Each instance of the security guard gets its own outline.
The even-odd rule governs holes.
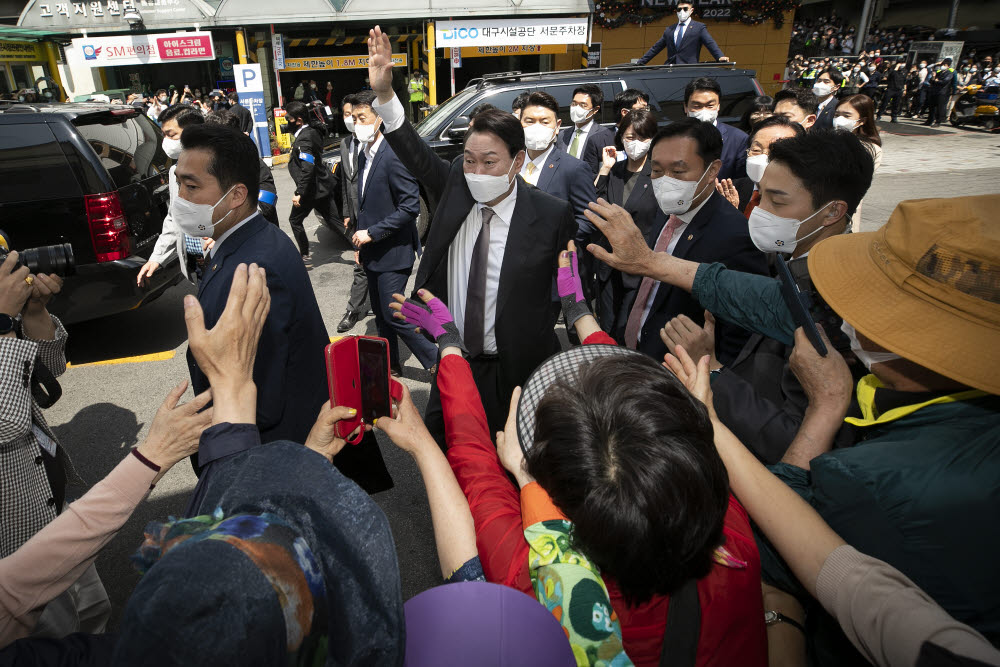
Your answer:
[[[416,70],[408,81],[409,99],[411,110],[411,119],[414,123],[420,120],[420,107],[423,106],[425,96],[424,92],[425,84],[424,76],[422,71]]]
[[[300,102],[288,103],[285,116],[288,122],[287,131],[294,137],[289,164],[289,172],[297,186],[292,201],[293,207],[290,213],[289,222],[304,262],[310,262],[309,241],[302,223],[314,209],[328,227],[332,227],[341,216],[334,198],[335,190],[331,173],[322,163],[323,144],[326,133],[326,126],[318,121],[311,121],[307,106]]]

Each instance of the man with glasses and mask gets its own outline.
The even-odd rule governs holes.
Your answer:
[[[719,262],[734,270],[762,274],[768,273],[764,254],[755,247],[748,232],[746,219],[717,192],[714,186],[721,164],[722,139],[718,129],[692,117],[670,124],[656,135],[650,148],[652,188],[660,209],[669,216],[662,228],[653,230],[644,240],[644,245],[685,262]],[[700,328],[704,320],[704,307],[686,291],[664,281],[647,277],[640,285],[625,328],[625,341],[627,346],[661,360],[668,350],[659,333],[664,324],[683,314]],[[720,358],[731,362],[748,339],[749,332],[721,320],[716,331]],[[598,260],[608,257],[608,253],[592,244],[587,248]],[[603,199],[589,208],[596,210],[609,208]],[[591,222],[599,222],[601,218],[588,209],[587,216]],[[623,208],[609,207],[629,217]],[[635,273],[635,267],[628,267],[625,273]]]
[[[730,61],[723,53],[709,33],[704,23],[692,20],[694,5],[690,2],[682,1],[677,4],[676,11],[679,21],[675,24],[667,27],[660,39],[638,60],[637,64],[644,65],[664,49],[667,49],[668,56],[665,64],[698,64],[701,47],[705,46],[716,60],[720,62]]]
[[[376,26],[369,34],[369,78],[378,99],[372,107],[382,117],[384,138],[410,172],[417,176],[433,201],[438,201],[413,287],[430,291],[447,303],[468,350],[473,375],[483,401],[491,433],[503,430],[513,388],[523,384],[534,369],[560,348],[554,329],[560,306],[558,298],[553,301],[556,258],[577,231],[573,208],[566,202],[525,184],[517,175],[527,160],[524,129],[512,114],[496,109],[480,112],[465,137],[463,154],[450,163],[439,157],[405,120],[405,110],[392,89],[392,48],[388,37]],[[424,422],[443,447],[444,427],[437,385],[433,382]],[[566,160],[573,160],[589,179],[593,197],[593,179],[585,165],[566,156]],[[558,126],[553,116],[547,130],[552,144]],[[533,110],[529,100],[525,114]]]

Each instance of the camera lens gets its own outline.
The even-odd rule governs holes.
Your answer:
[[[68,243],[27,249],[20,254],[20,260],[33,273],[55,274],[61,277],[75,274],[75,264],[72,246]]]

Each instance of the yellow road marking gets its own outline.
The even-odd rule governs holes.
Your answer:
[[[176,354],[175,350],[157,353],[128,357],[78,364],[67,363],[68,368],[105,365],[109,365],[129,363],[137,363],[151,361],[160,361],[172,359]]]

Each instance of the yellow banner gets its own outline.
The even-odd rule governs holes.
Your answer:
[[[43,49],[41,44],[36,42],[8,41],[0,40],[0,61],[19,61],[23,62],[38,61],[42,61],[46,59]]]
[[[497,46],[465,47],[461,47],[461,54],[462,58],[477,57],[519,55],[536,55],[566,53],[567,49],[565,44],[553,44],[551,45],[531,45]]]
[[[368,65],[368,55],[359,55],[357,56],[298,58],[286,58],[283,72],[292,71],[350,69],[366,69]],[[394,66],[407,66],[407,54],[393,54],[392,58]]]

